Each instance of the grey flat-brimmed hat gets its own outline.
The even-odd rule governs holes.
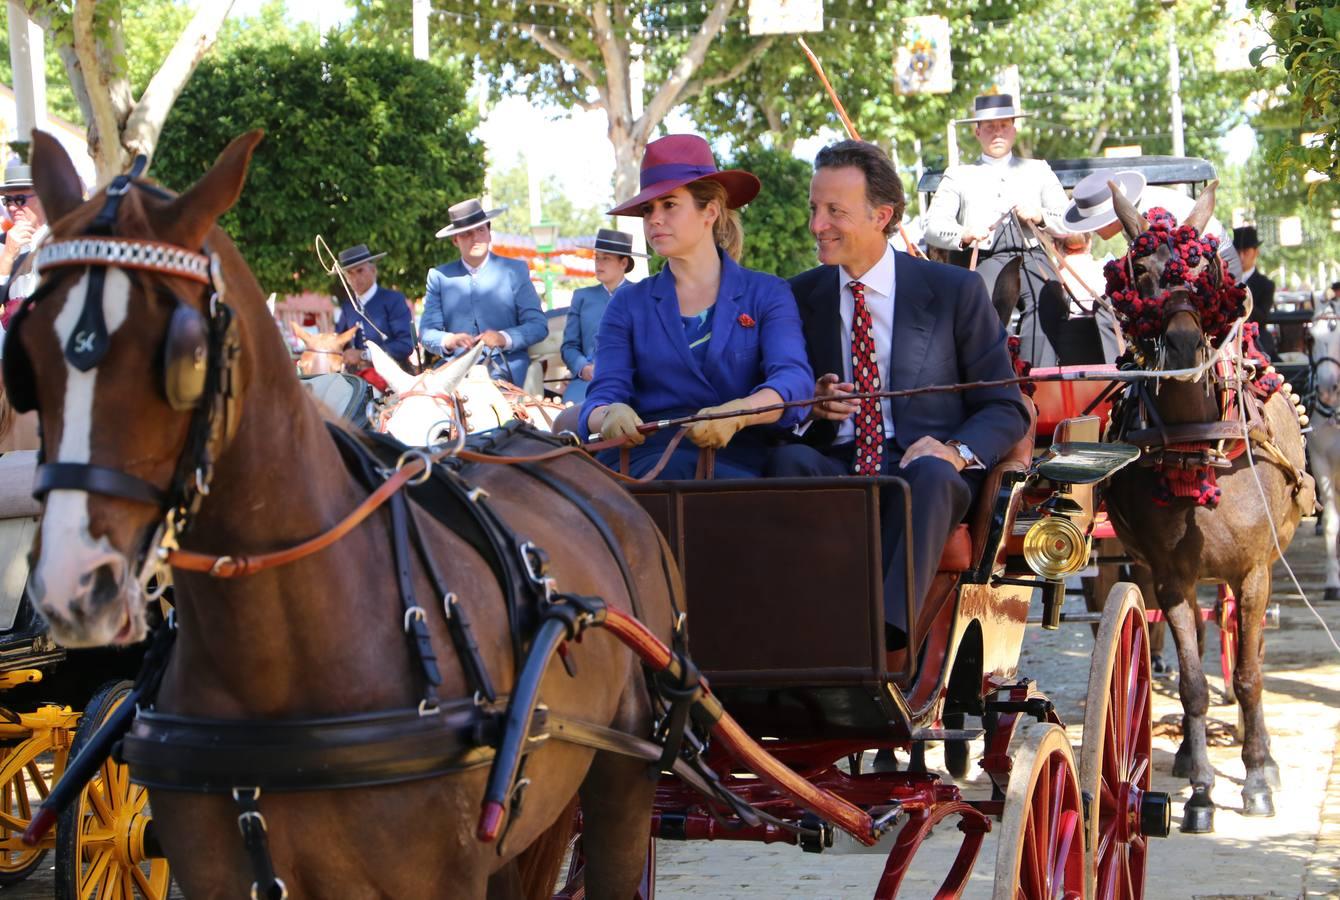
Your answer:
[[[601,228],[597,233],[594,246],[595,251],[631,257],[647,258],[647,254],[632,250],[633,235],[612,229]]]
[[[970,117],[958,120],[962,123],[967,123],[1005,119],[1023,118],[1029,115],[1021,110],[1012,94],[987,94],[977,96],[974,100],[973,112]]]
[[[8,164],[5,169],[3,189],[15,188],[33,188],[30,166],[21,163],[16,160]]]
[[[377,260],[387,255],[385,252],[377,253],[372,253],[366,244],[359,244],[341,251],[336,258],[341,269],[350,269],[362,264]]]
[[[1075,185],[1072,194],[1072,199],[1062,218],[1064,226],[1072,232],[1094,232],[1118,219],[1113,203],[1108,181],[1115,182],[1125,198],[1133,204],[1137,204],[1146,184],[1145,176],[1138,171],[1102,169],[1091,173]]]
[[[447,238],[459,233],[467,231],[495,218],[507,210],[506,206],[486,212],[478,199],[473,198],[449,207],[448,213],[450,224],[435,233],[437,238]]]

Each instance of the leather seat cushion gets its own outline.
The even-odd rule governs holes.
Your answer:
[[[960,573],[972,568],[973,564],[973,543],[969,526],[965,524],[958,524],[951,533],[945,545],[938,567],[938,572],[953,573]]]

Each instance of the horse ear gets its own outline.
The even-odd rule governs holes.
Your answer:
[[[69,156],[62,145],[52,135],[34,128],[31,158],[34,187],[41,201],[48,221],[55,222],[82,204],[84,200],[82,182]]]
[[[1149,229],[1149,224],[1145,218],[1120,189],[1114,181],[1107,181],[1111,193],[1114,209],[1123,226],[1128,242],[1134,242],[1138,236]]]
[[[1216,200],[1216,190],[1219,184],[1219,180],[1215,179],[1209,182],[1197,199],[1191,212],[1182,224],[1191,226],[1199,233],[1203,233],[1213,213]]]
[[[264,132],[258,129],[237,137],[223,150],[210,170],[187,191],[171,202],[164,218],[186,233],[180,235],[180,244],[193,247],[202,244],[205,235],[221,215],[231,208],[239,198],[252,155]]]
[[[313,344],[311,337],[308,332],[304,329],[295,325],[291,327],[291,331],[298,340],[306,347],[311,348]]]
[[[417,379],[413,376],[407,373],[373,341],[369,340],[367,346],[373,367],[395,393],[402,394],[412,389]]]
[[[355,326],[345,331],[340,333],[336,336],[339,346],[344,347],[354,338],[358,331],[358,327],[356,324]]]

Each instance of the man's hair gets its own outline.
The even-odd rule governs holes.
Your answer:
[[[823,148],[815,158],[815,169],[850,167],[859,169],[865,176],[867,201],[871,207],[886,205],[893,207],[893,215],[884,228],[885,236],[893,235],[902,219],[906,204],[903,185],[890,159],[878,146],[863,141],[847,140]]]

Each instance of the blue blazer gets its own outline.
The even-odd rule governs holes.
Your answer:
[[[365,318],[359,314],[351,301],[346,301],[342,304],[337,321],[337,331],[342,332],[359,324],[360,330],[352,340],[352,347],[362,350],[369,336],[385,352],[399,363],[407,364],[413,351],[414,345],[412,318],[406,298],[402,293],[379,286],[376,292],[364,305]],[[369,328],[368,321],[376,328]]]
[[[425,347],[442,356],[452,355],[443,348],[442,341],[450,333],[480,334],[488,330],[504,331],[510,338],[513,346],[504,354],[513,384],[522,385],[529,363],[527,347],[548,337],[548,323],[524,261],[502,257],[490,252],[483,269],[473,278],[460,260],[436,267],[428,272],[423,314],[420,321],[420,338]]]
[[[673,275],[668,266],[646,280],[621,287],[611,299],[600,326],[597,341],[595,374],[579,417],[580,434],[589,433],[588,415],[597,407],[619,402],[632,406],[645,421],[673,418],[773,387],[785,402],[812,398],[814,386],[794,297],[785,280],[743,268],[723,253],[719,291],[712,313],[712,333],[704,367],[699,367],[685,337]],[[785,411],[775,427],[789,427],[805,419],[807,410],[798,406]],[[664,430],[649,438],[650,445],[668,443],[672,430]],[[747,327],[739,321],[745,314],[752,320]]]
[[[965,269],[923,260],[899,252],[895,254],[895,299],[889,390],[903,390],[928,385],[1004,380],[1015,377],[1004,331],[980,277]],[[900,453],[922,436],[930,435],[941,441],[955,439],[968,446],[989,470],[1025,435],[1030,418],[1019,388],[1010,386],[951,393],[914,395],[892,401],[895,443]],[[817,373],[842,373],[842,357],[851,351],[842,344],[837,267],[820,266],[792,278],[812,365]],[[806,430],[805,442],[821,447],[832,443],[836,433],[836,423],[818,420]]]
[[[565,401],[578,402],[584,400],[589,384],[578,377],[581,370],[595,359],[598,329],[602,318],[612,296],[601,283],[574,291],[566,319],[561,355],[573,378],[564,394]],[[615,291],[622,289],[623,283]]]

